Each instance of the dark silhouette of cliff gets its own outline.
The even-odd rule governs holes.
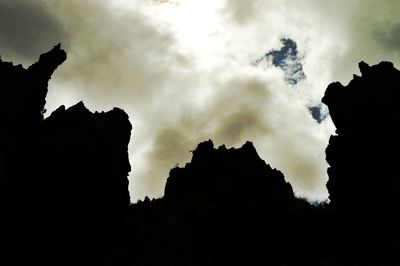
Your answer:
[[[336,128],[337,135],[331,137],[329,146],[326,151],[327,160],[330,165],[329,172],[329,181],[327,185],[330,195],[331,204],[350,215],[367,215],[371,213],[385,212],[386,206],[392,213],[392,204],[399,204],[400,194],[396,191],[400,188],[397,168],[400,157],[400,136],[397,131],[400,118],[398,107],[398,101],[400,97],[400,91],[398,87],[400,83],[400,71],[394,68],[392,63],[384,62],[370,67],[365,62],[360,62],[361,77],[354,75],[353,79],[346,87],[339,83],[333,83],[328,86],[323,101],[327,105]]]
[[[197,148],[192,152],[193,156],[192,161],[183,168],[177,167],[171,170],[169,178],[167,180],[164,197],[169,199],[182,200],[188,197],[201,197],[210,201],[219,202],[223,199],[229,201],[241,202],[250,199],[255,202],[262,199],[267,200],[273,200],[286,201],[293,200],[294,196],[291,185],[285,181],[282,173],[266,164],[258,155],[251,141],[246,143],[239,149],[227,149],[224,145],[215,150],[212,140],[208,140],[199,144]]]
[[[347,87],[337,83],[330,84],[323,99],[337,128],[336,135],[332,136],[327,150],[330,202],[313,206],[303,199],[296,198],[291,187],[280,171],[273,169],[260,158],[251,142],[247,142],[240,148],[215,147],[211,140],[200,143],[193,153],[192,160],[183,167],[175,167],[170,171],[163,198],[130,203],[127,176],[130,170],[127,148],[132,127],[124,110],[115,108],[108,112],[92,113],[81,102],[67,109],[62,105],[47,118],[43,118],[48,81],[55,70],[67,58],[65,53],[58,44],[50,51],[40,56],[39,61],[26,69],[0,60],[0,207],[1,265],[287,265],[400,265],[399,195],[397,166],[400,147],[397,125],[400,118],[396,105],[399,95],[400,74],[391,63],[383,62],[372,67],[360,62],[361,77],[355,76]]]
[[[1,208],[5,218],[0,223],[5,236],[2,240],[7,248],[3,265],[99,265],[102,256],[106,255],[111,241],[116,237],[120,222],[130,204],[127,176],[130,170],[127,147],[130,137],[131,125],[125,112],[117,108],[105,113],[92,113],[80,103],[67,109],[62,106],[54,112],[47,119],[43,119],[44,108],[48,81],[55,70],[66,58],[66,53],[57,45],[50,51],[40,56],[39,61],[25,70],[21,65],[16,66],[6,62],[0,62],[0,156]]]
[[[25,70],[21,65],[14,66],[12,63],[0,61],[0,133],[1,172],[0,183],[1,181],[0,196],[3,202],[12,201],[17,192],[10,189],[16,181],[17,170],[21,159],[26,153],[25,148],[30,145],[40,127],[43,117],[45,101],[45,97],[47,93],[47,83],[55,69],[66,59],[66,53],[60,50],[60,46],[56,46],[53,50],[48,53],[41,55],[39,61]]]
[[[361,77],[354,75],[352,80],[346,87],[339,83],[333,83],[329,85],[322,101],[328,106],[333,121],[336,127],[336,135],[331,136],[326,152],[326,159],[330,166],[328,170],[329,178],[327,185],[331,206],[334,211],[348,221],[349,226],[353,226],[368,239],[361,244],[366,244],[365,251],[376,256],[383,256],[387,259],[397,261],[393,265],[400,264],[399,254],[400,248],[400,232],[399,228],[400,218],[400,178],[398,168],[400,160],[400,137],[398,133],[400,118],[398,103],[400,96],[400,72],[389,62],[382,62],[374,66],[370,66],[363,62],[359,64]]]
[[[325,252],[314,241],[324,239],[321,225],[325,224],[323,215],[319,213],[317,208],[294,196],[291,185],[285,181],[282,173],[266,164],[258,155],[252,143],[248,142],[238,149],[228,149],[223,146],[215,149],[211,140],[200,143],[193,153],[192,161],[182,168],[177,167],[171,170],[166,184],[164,198],[151,201],[147,199],[132,206],[128,226],[130,233],[126,240],[127,246],[131,247],[128,261],[135,262],[139,265],[320,265],[320,258],[313,257],[314,252]]]
[[[2,246],[6,247],[4,254],[7,260],[15,261],[17,257],[16,250],[23,243],[19,236],[21,229],[25,227],[22,223],[23,216],[28,213],[24,211],[31,195],[24,192],[30,190],[25,181],[38,178],[30,172],[27,164],[29,155],[32,151],[32,146],[36,139],[42,123],[45,101],[45,96],[47,92],[47,83],[55,69],[66,59],[66,54],[57,45],[53,50],[41,56],[38,62],[26,69],[19,65],[15,66],[11,63],[0,61],[0,203],[2,214],[1,224]]]

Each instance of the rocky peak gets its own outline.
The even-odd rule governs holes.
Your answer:
[[[0,116],[1,124],[7,123],[9,127],[13,126],[26,128],[33,123],[37,124],[43,119],[43,115],[46,97],[48,89],[48,81],[58,66],[66,60],[66,53],[61,48],[60,43],[50,51],[41,55],[38,61],[26,69],[19,65],[13,65],[12,63],[0,61]]]
[[[256,150],[251,142],[246,142],[242,147],[237,149],[233,148],[227,149],[224,145],[215,149],[212,140],[208,140],[199,144],[193,152],[192,161],[183,168],[178,167],[171,170],[165,189],[165,197],[175,197],[179,198],[188,195],[207,198],[207,195],[211,197],[224,197],[234,199],[239,199],[254,198],[259,196],[267,198],[281,199],[294,197],[291,185],[285,181],[282,173],[266,164],[258,155]]]
[[[66,60],[66,54],[58,44],[51,50],[41,55],[38,61],[26,69],[19,65],[0,61],[0,202],[5,218],[0,221],[0,228],[6,228],[7,232],[0,231],[7,245],[12,242],[17,246],[10,247],[12,260],[18,257],[18,265],[54,265],[62,261],[63,265],[80,264],[99,265],[92,260],[99,258],[102,250],[106,250],[118,230],[118,225],[130,204],[127,175],[131,171],[128,154],[128,145],[132,128],[128,116],[123,110],[116,108],[108,112],[92,113],[81,102],[67,109],[63,105],[52,113],[47,119],[43,119],[45,101],[51,76],[58,66]],[[17,251],[25,256],[15,256],[11,253]],[[3,263],[10,266],[15,264]]]
[[[389,62],[382,62],[376,65],[370,66],[364,62],[359,62],[361,77],[355,75],[352,81],[346,86],[337,82],[329,85],[324,96],[323,101],[328,107],[333,121],[337,128],[335,136],[331,136],[329,144],[326,150],[326,158],[330,166],[328,170],[329,178],[327,185],[332,206],[352,217],[363,222],[398,220],[399,214],[393,211],[400,202],[400,182],[398,166],[400,159],[400,136],[398,132],[398,126],[400,122],[400,110],[397,105],[400,100],[400,72]],[[382,217],[393,217],[387,220]]]

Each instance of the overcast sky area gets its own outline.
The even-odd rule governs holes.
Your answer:
[[[282,171],[297,194],[323,200],[328,196],[325,186],[327,180],[325,156],[325,149],[334,128],[329,116],[318,122],[310,113],[310,107],[320,107],[320,101],[328,84],[337,80],[347,85],[354,73],[359,75],[358,64],[362,59],[370,65],[384,60],[391,61],[400,68],[400,0],[338,0],[334,1],[310,0],[89,0],[56,1],[52,0],[0,0],[0,54],[3,60],[22,64],[26,67],[37,60],[38,56],[60,42],[68,54],[68,59],[56,72],[50,82],[46,108],[48,115],[60,105],[71,106],[82,100],[91,111],[106,111],[115,106],[123,108],[129,115],[133,128],[129,149],[132,171],[129,178],[132,202],[145,196],[161,197],[169,170],[178,164],[182,166],[191,159],[191,152],[202,140],[213,139],[216,146],[240,147],[247,140],[252,141],[261,157],[272,166]],[[326,116],[326,107],[321,107],[321,118]],[[292,46],[285,46],[284,40],[290,40]]]

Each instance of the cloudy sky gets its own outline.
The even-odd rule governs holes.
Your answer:
[[[354,73],[359,74],[357,63],[362,60],[370,64],[385,60],[393,61],[396,67],[400,67],[400,1],[394,0],[245,0],[71,0],[65,1],[43,0],[0,0],[0,52],[2,59],[29,66],[38,56],[60,42],[68,54],[68,59],[56,72],[51,80],[47,102],[48,115],[60,105],[70,106],[82,100],[91,111],[108,110],[115,106],[122,107],[129,115],[134,128],[129,149],[132,169],[130,176],[130,191],[133,202],[145,196],[158,197],[163,194],[164,185],[170,169],[178,164],[182,166],[191,159],[191,152],[201,140],[213,139],[216,145],[239,147],[247,140],[253,141],[261,157],[268,163],[284,172],[297,194],[322,199],[327,197],[325,186],[327,179],[324,149],[335,128],[320,101],[328,84],[337,80],[347,85]]]

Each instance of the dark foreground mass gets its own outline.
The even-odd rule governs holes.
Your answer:
[[[63,105],[45,119],[43,117],[48,81],[55,70],[67,57],[59,45],[39,57],[39,61],[27,69],[0,60],[0,203],[1,265],[255,265],[400,265],[400,192],[400,178],[398,168],[400,157],[400,136],[398,129],[400,114],[397,103],[400,99],[400,72],[386,61],[372,67],[360,62],[361,77],[355,76],[347,86],[333,82],[328,88],[322,101],[328,106],[337,134],[331,137],[327,150],[330,202],[314,206],[304,200],[295,197],[291,185],[286,182],[282,173],[266,164],[258,155],[252,143],[248,141],[239,149],[215,148],[211,140],[200,143],[193,153],[192,161],[182,168],[176,167],[170,171],[163,198],[130,203],[127,177],[131,169],[128,158],[128,145],[132,127],[125,112],[117,108],[105,113],[92,113],[81,103],[66,109]]]

